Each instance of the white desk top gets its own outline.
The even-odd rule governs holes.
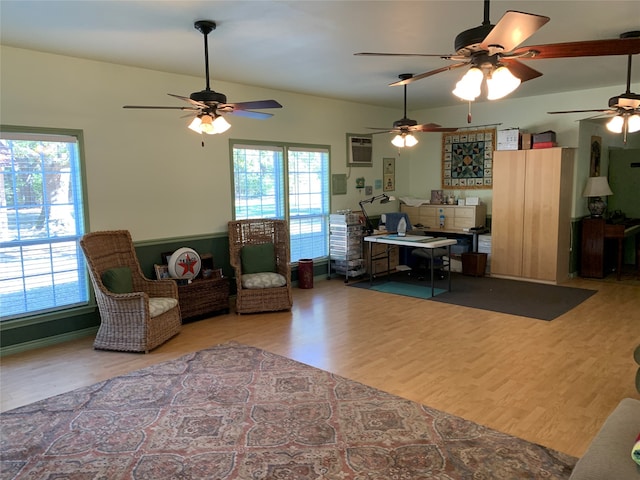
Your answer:
[[[418,248],[428,248],[433,249],[445,246],[457,244],[457,240],[437,237],[412,235],[400,236],[396,234],[389,234],[385,235],[376,235],[364,237],[364,241],[371,242],[406,246]]]

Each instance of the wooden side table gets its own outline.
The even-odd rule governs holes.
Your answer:
[[[227,277],[221,278],[197,279],[191,283],[184,285],[178,285],[179,304],[183,321],[190,318],[213,312],[222,311],[229,312],[229,281]]]

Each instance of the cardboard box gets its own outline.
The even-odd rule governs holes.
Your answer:
[[[521,149],[523,150],[527,150],[532,148],[532,134],[528,133],[522,133],[521,136]]]
[[[515,128],[510,129],[498,130],[497,135],[497,150],[518,150],[519,136],[519,129]]]

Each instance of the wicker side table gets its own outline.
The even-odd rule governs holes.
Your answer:
[[[229,282],[227,277],[221,278],[197,279],[190,284],[178,286],[179,302],[181,314],[183,320],[202,315],[211,312],[222,311],[229,312]]]

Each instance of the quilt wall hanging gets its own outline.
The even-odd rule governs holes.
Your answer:
[[[442,140],[442,189],[492,189],[492,165],[496,134],[496,128],[462,131],[450,133],[443,133]]]

